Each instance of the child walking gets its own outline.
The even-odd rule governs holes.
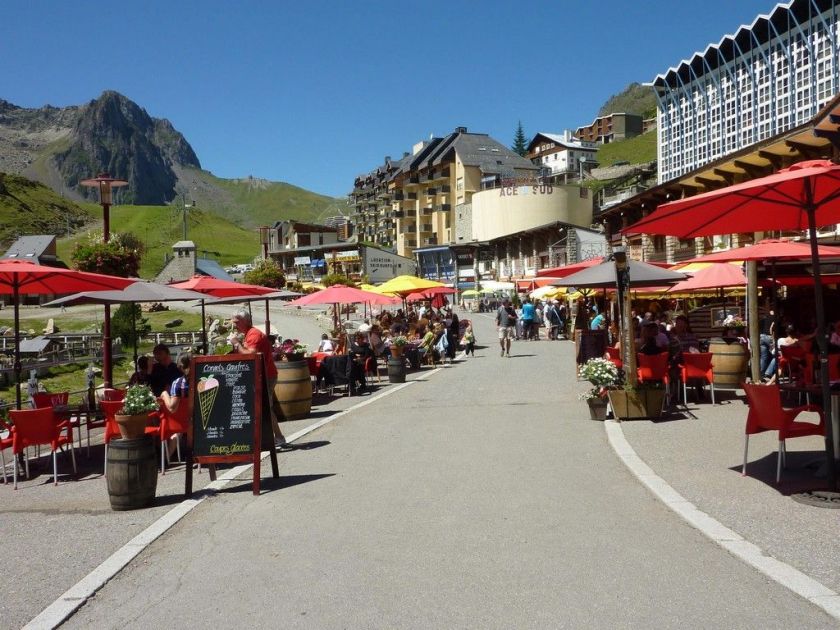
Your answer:
[[[463,337],[462,342],[465,348],[465,354],[474,356],[475,344],[475,338],[471,323],[466,328]]]

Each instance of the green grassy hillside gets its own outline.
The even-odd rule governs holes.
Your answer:
[[[76,229],[90,221],[90,210],[64,198],[43,185],[20,176],[0,173],[0,246],[4,250],[16,240],[17,236],[36,234],[65,234]]]
[[[146,252],[142,261],[140,273],[143,278],[152,278],[163,268],[165,255],[172,253],[172,245],[183,238],[183,220],[181,212],[169,206],[114,206],[111,210],[111,232],[132,232],[146,244]],[[199,255],[207,251],[206,257],[211,258],[225,265],[250,261],[259,254],[258,234],[253,230],[248,230],[238,226],[212,212],[195,209],[188,212],[188,239],[195,242]],[[58,240],[58,253],[60,258],[70,265],[72,249],[79,240],[88,238],[88,231]],[[92,229],[101,230],[101,208],[96,216],[100,218]]]
[[[254,178],[230,179],[219,178],[206,171],[195,169],[185,169],[186,173],[200,181],[203,185],[198,187],[194,195],[198,197],[199,205],[223,215],[231,221],[245,227],[256,227],[260,225],[270,225],[277,221],[285,219],[294,219],[309,222],[318,222],[327,217],[339,214],[338,208],[346,212],[346,206],[344,200],[318,194],[287,183],[270,181]],[[214,188],[218,190],[217,194],[212,193]]]
[[[657,134],[656,129],[642,135],[627,139],[599,146],[596,158],[601,167],[608,167],[618,162],[626,161],[631,164],[639,164],[657,160]]]

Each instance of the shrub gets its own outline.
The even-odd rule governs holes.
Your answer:
[[[358,286],[355,282],[345,275],[336,273],[331,273],[322,277],[320,282],[323,286],[327,287],[338,284],[344,285],[350,287],[356,288]]]
[[[281,268],[273,259],[267,258],[257,262],[253,270],[247,271],[243,276],[244,283],[280,289],[284,288],[285,284],[285,277]]]

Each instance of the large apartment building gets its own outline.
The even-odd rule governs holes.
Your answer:
[[[455,240],[455,207],[469,203],[474,193],[509,182],[536,180],[540,168],[485,134],[469,133],[465,127],[459,127],[446,136],[418,143],[398,160],[386,158],[382,166],[355,179],[351,200],[355,207],[358,238],[393,248],[399,255],[412,257],[415,249],[448,244]]]
[[[655,78],[651,84],[657,97],[659,183],[663,183],[750,145],[806,123],[840,90],[840,59],[838,55],[838,38],[840,34],[840,19],[837,0],[793,0],[785,4],[777,4],[768,15],[759,15],[750,26],[742,26],[734,35],[730,34]]]
[[[576,138],[586,142],[604,144],[637,136],[644,132],[644,122],[641,116],[634,114],[616,112],[605,116],[600,116],[587,126],[578,127],[574,134]]]

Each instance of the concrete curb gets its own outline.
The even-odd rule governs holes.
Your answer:
[[[816,580],[787,564],[767,555],[761,548],[751,543],[709,515],[701,511],[661,478],[640,458],[624,436],[620,423],[614,420],[607,420],[604,424],[609,443],[619,458],[638,480],[643,484],[664,504],[689,524],[715,543],[769,578],[819,607],[840,622],[840,595]]]

